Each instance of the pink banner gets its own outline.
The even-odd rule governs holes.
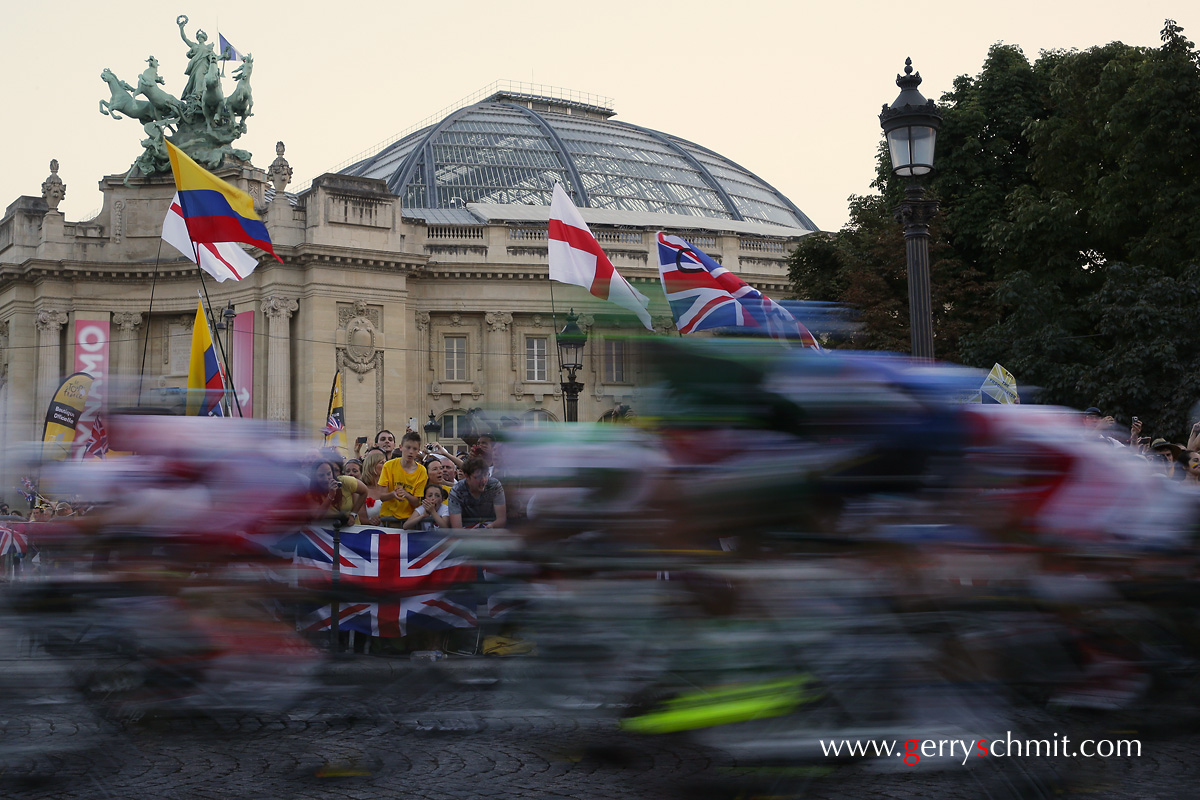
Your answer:
[[[254,352],[254,333],[255,311],[245,311],[236,315],[233,324],[231,352],[232,387],[238,399],[242,416],[246,418],[253,418]]]
[[[109,363],[110,324],[108,320],[85,320],[77,319],[75,329],[74,372],[84,372],[93,377],[94,382],[76,426],[75,449],[77,458],[89,441],[94,421],[104,402]]]

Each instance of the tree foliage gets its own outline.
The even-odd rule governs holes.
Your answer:
[[[1133,47],[1117,42],[1080,51],[1047,51],[1032,64],[1015,45],[994,45],[978,76],[960,76],[940,102],[946,114],[938,142],[938,170],[929,187],[942,209],[931,232],[931,274],[937,355],[983,368],[1002,362],[1024,384],[1042,386],[1044,401],[1080,406],[1099,405],[1108,413],[1142,416],[1157,434],[1182,438],[1189,408],[1200,396],[1200,344],[1189,330],[1200,309],[1200,59],[1179,26],[1168,19],[1158,48]],[[838,233],[806,237],[790,258],[793,289],[801,298],[846,302],[861,308],[863,333],[856,346],[908,350],[908,304],[902,233],[890,214],[902,194],[901,180],[890,178],[886,150],[877,153],[879,195],[850,198],[851,221]]]

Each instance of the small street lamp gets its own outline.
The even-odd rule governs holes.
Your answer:
[[[933,171],[936,136],[942,120],[942,113],[933,100],[925,99],[917,89],[922,81],[919,73],[913,73],[911,58],[907,58],[903,75],[897,75],[896,82],[902,92],[890,106],[884,104],[879,120],[888,142],[893,174],[907,180],[904,199],[895,210],[895,217],[903,226],[906,245],[912,355],[918,358],[933,359],[934,355],[929,265],[929,225],[938,208],[937,202],[925,199],[924,187],[915,180]]]
[[[566,380],[561,383],[565,405],[565,421],[570,422],[578,422],[578,398],[584,386],[576,380],[577,372],[582,369],[582,352],[587,340],[587,333],[577,325],[578,317],[572,308],[566,318],[566,324],[556,337],[556,342],[559,353],[560,369],[567,371]]]
[[[437,420],[433,412],[429,412],[429,420],[424,424],[423,428],[425,435],[425,439],[426,443],[432,443],[436,441],[440,438],[440,434],[442,430],[442,425]]]

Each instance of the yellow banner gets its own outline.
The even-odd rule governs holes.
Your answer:
[[[46,413],[43,435],[43,457],[48,460],[63,460],[69,455],[76,433],[76,425],[87,400],[94,378],[84,372],[77,372],[64,380],[51,401]]]
[[[322,431],[324,435],[324,443],[326,447],[332,446],[338,448],[343,453],[347,453],[347,439],[345,429],[344,405],[343,401],[340,369],[335,374],[331,393],[326,424]]]
[[[981,402],[986,403],[1009,404],[1020,404],[1020,399],[1015,378],[1007,369],[996,363],[980,388]]]

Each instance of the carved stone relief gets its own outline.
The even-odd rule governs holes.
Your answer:
[[[336,354],[337,366],[339,370],[349,369],[357,374],[359,383],[364,382],[366,374],[375,371],[375,410],[376,420],[375,429],[380,431],[384,426],[383,417],[384,397],[383,374],[383,350],[376,350],[368,365],[364,365],[351,361],[349,354],[349,347],[336,347]],[[343,383],[345,392],[349,392],[349,387]]]
[[[112,315],[112,322],[122,331],[127,333],[131,332],[136,328],[141,325],[143,315],[139,312],[117,312]]]
[[[366,374],[376,370],[382,376],[382,351],[378,346],[378,329],[382,314],[381,309],[369,307],[365,301],[357,300],[352,307],[348,305],[338,307],[339,327],[345,331],[345,346],[339,348],[339,359],[344,362],[344,366],[356,374],[360,383],[364,381]],[[377,379],[377,385],[382,393],[382,381]]]
[[[263,300],[261,304],[262,310],[269,319],[290,319],[293,314],[298,310],[298,301],[294,298],[279,296],[271,296]]]
[[[489,331],[493,331],[502,332],[508,330],[513,320],[512,314],[508,312],[488,312],[485,316],[485,320],[488,326]]]
[[[365,317],[377,331],[382,328],[382,308],[369,306],[366,301],[359,299],[352,304],[338,304],[338,328],[346,329],[348,321],[355,317]]]
[[[57,332],[67,323],[68,319],[67,313],[61,310],[55,309],[43,309],[36,312],[35,325],[39,332]]]
[[[46,202],[49,210],[53,212],[57,211],[59,203],[65,198],[66,186],[58,174],[59,166],[57,159],[52,159],[50,163],[51,175],[42,183],[42,197]]]
[[[0,323],[0,384],[7,382],[8,368],[9,323],[6,320]]]
[[[284,142],[278,141],[276,147],[277,157],[271,164],[267,173],[267,178],[275,188],[277,198],[282,195],[286,187],[291,180],[293,171],[289,163],[284,156],[285,148]]]
[[[116,200],[113,205],[112,220],[111,241],[115,244],[120,244],[123,234],[123,230],[125,203],[123,200]]]
[[[162,320],[162,362],[165,374],[170,375],[186,374],[188,370],[188,364],[190,360],[190,341],[191,331],[194,324],[194,318],[183,315]]]
[[[520,335],[515,325],[510,327],[510,370],[515,373],[520,374],[519,366],[520,364]]]

